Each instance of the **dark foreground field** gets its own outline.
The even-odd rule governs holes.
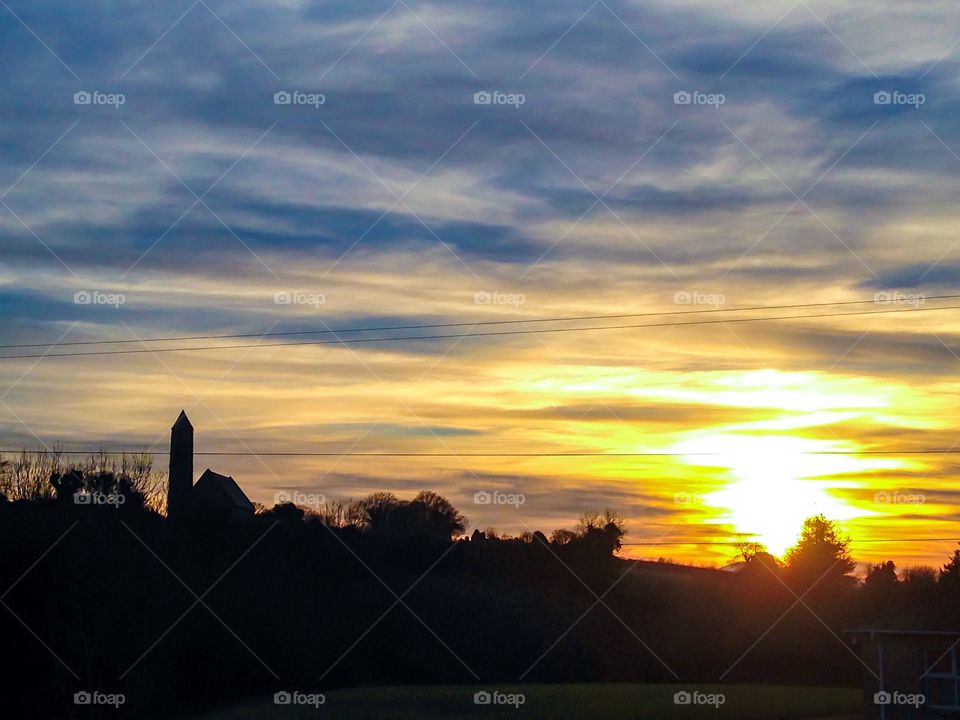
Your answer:
[[[835,720],[854,720],[859,717],[862,694],[856,689],[737,685],[692,687],[675,685],[608,684],[574,684],[564,685],[397,687],[351,689],[327,693],[321,708],[276,706],[271,698],[206,715],[194,716],[188,720],[295,720],[321,718],[343,720],[508,720],[552,720],[559,717],[569,720],[635,719],[640,720],[682,720],[698,718],[715,718],[719,720],[794,720],[820,718]],[[705,694],[723,693],[726,701],[720,706],[675,705],[673,693],[695,690]],[[524,695],[524,703],[519,706],[474,705],[474,693],[482,690]]]

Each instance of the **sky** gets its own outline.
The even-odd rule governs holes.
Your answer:
[[[757,538],[779,553],[795,539],[804,517],[821,512],[841,522],[860,561],[942,564],[960,535],[956,455],[897,453],[955,447],[960,329],[949,299],[960,277],[958,224],[960,10],[954,3],[680,0],[657,2],[262,2],[210,0],[131,3],[0,2],[0,329],[5,354],[47,356],[0,360],[0,447],[166,449],[168,427],[184,408],[197,428],[197,450],[251,453],[196,460],[235,477],[252,499],[271,506],[278,493],[337,499],[388,489],[405,498],[424,488],[448,496],[476,528],[514,533],[571,526],[582,510],[612,507],[627,517],[631,542],[630,555],[723,565],[734,551],[718,543]],[[876,300],[892,314],[679,326],[670,315],[578,324],[654,324],[658,327],[351,344],[290,345],[316,336],[263,337],[264,332],[525,320],[510,326],[460,326],[427,335],[578,325],[528,323],[543,318],[723,310],[694,318],[736,318],[739,307]],[[192,345],[268,345],[201,351],[53,358],[63,352]],[[445,457],[279,457],[262,453],[446,453]],[[245,333],[246,340],[142,344],[142,339]],[[540,453],[622,453],[618,456],[557,457]],[[106,348],[65,343],[124,340]]]

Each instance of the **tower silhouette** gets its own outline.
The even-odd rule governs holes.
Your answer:
[[[169,464],[168,499],[167,518],[175,519],[183,516],[187,509],[193,484],[194,429],[185,412],[181,412],[171,429]]]

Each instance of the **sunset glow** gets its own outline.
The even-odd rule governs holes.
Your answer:
[[[9,717],[211,720],[309,718],[779,720],[960,717],[960,3],[943,0],[570,0],[174,0],[166,2],[0,0],[0,553],[0,634],[5,673],[0,695]]]
[[[937,564],[951,546],[960,512],[953,449],[958,436],[960,318],[949,297],[960,277],[956,238],[960,143],[949,100],[955,93],[950,33],[932,13],[885,3],[886,14],[851,2],[819,9],[819,18],[787,3],[753,8],[695,0],[622,8],[622,21],[598,6],[586,14],[551,7],[543,37],[522,6],[425,8],[419,23],[398,5],[382,19],[357,7],[320,21],[296,1],[226,19],[236,35],[214,22],[216,53],[192,19],[150,47],[173,17],[110,35],[109,61],[71,45],[65,63],[92,65],[76,77],[112,79],[129,101],[112,108],[72,100],[85,90],[17,23],[6,30],[18,64],[9,77],[43,78],[43,109],[13,124],[0,211],[0,301],[7,358],[0,360],[0,449],[166,449],[166,430],[183,407],[196,424],[198,451],[246,454],[201,456],[204,462],[237,478],[253,500],[270,506],[277,492],[294,488],[336,498],[430,489],[448,496],[476,527],[515,533],[571,526],[583,509],[616,508],[629,520],[627,555],[723,566],[744,538],[783,553],[807,516],[821,512],[842,523],[860,559]],[[906,109],[876,103],[873,95],[903,76],[914,78],[931,102]],[[523,493],[518,509],[476,505],[480,490]],[[281,100],[295,89],[325,96],[312,105]],[[713,106],[683,99],[694,90],[726,98]],[[914,40],[890,42],[892,16]],[[694,23],[689,36],[662,30]]]

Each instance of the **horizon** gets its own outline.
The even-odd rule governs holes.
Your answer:
[[[329,499],[433,490],[448,498],[477,528],[512,533],[570,527],[582,511],[613,508],[628,520],[628,542],[664,542],[625,550],[624,556],[720,566],[737,553],[721,542],[758,541],[778,556],[794,542],[804,519],[820,513],[841,524],[858,562],[941,566],[957,546],[960,499],[957,472],[960,340],[956,195],[960,185],[960,132],[955,123],[957,39],[940,12],[892,3],[775,2],[747,10],[720,0],[618,5],[467,3],[449,8],[401,1],[391,5],[284,3],[230,7],[200,1],[118,15],[101,3],[80,11],[61,3],[0,7],[8,67],[0,192],[0,328],[0,448],[165,449],[170,424],[183,407],[197,429],[197,452],[247,453],[197,460],[236,479],[252,500],[270,506],[279,492],[321,493]],[[523,495],[522,505],[476,503],[477,492]],[[338,457],[280,456],[270,453],[349,453]]]
[[[737,539],[670,540],[670,531],[659,537],[635,537],[628,520],[626,541],[618,554],[629,560],[664,561],[695,567],[720,568],[740,560],[738,543],[755,543],[781,560],[799,539],[802,522],[812,515],[800,517],[796,527],[778,524],[783,516],[779,514],[769,526],[777,530],[768,536],[740,531],[734,526],[730,536]],[[534,531],[550,532],[562,528],[571,529],[582,514],[595,510],[621,511],[613,506],[576,508],[557,525],[536,526],[521,517],[527,499],[525,493],[509,492],[488,484],[488,489],[479,489],[462,504],[454,503],[462,511],[480,510],[486,517],[507,521],[476,523],[468,516],[466,529],[461,537],[467,538],[473,529],[515,536]],[[154,448],[170,440],[165,433],[149,448],[73,450],[54,443],[51,449],[22,449],[20,453],[0,452],[0,462],[16,460],[17,456],[57,458],[61,467],[83,466],[85,462],[101,457],[117,461],[142,455],[149,456],[155,473],[161,474],[166,484],[166,462],[171,452]],[[291,503],[309,512],[320,511],[331,502],[361,500],[363,495],[382,491],[396,493],[400,500],[409,499],[421,488],[406,487],[402,489],[372,486],[359,494],[330,496],[318,485],[286,483],[276,489],[272,497],[257,498],[264,488],[255,487],[251,500],[268,510],[278,504]],[[290,451],[270,454],[266,457],[253,451],[205,450],[201,433],[193,462],[194,482],[207,470],[219,471],[224,462],[245,469],[253,459],[266,465],[265,460],[282,462],[306,458],[315,463],[317,453]],[[930,567],[937,571],[952,549],[938,562],[910,562],[883,552],[883,547],[899,543],[931,542],[922,538],[891,539],[857,538],[847,534],[857,567],[854,574],[861,579],[875,562],[894,559],[900,572],[917,567]],[[715,450],[693,454],[676,453],[687,464],[707,462],[711,465],[750,462],[752,466],[770,459]],[[409,453],[334,452],[322,453],[325,462],[339,463],[350,457],[352,461],[376,462],[402,455],[407,461]],[[541,462],[546,458],[568,461],[574,459],[594,462],[598,459],[637,461],[632,457],[602,457],[602,453],[588,453],[587,459],[579,455],[523,454],[522,462]],[[924,504],[924,496],[908,496],[901,491],[880,491],[873,497],[877,504]],[[701,511],[718,501],[692,492],[674,493],[673,503]],[[836,504],[826,508],[814,502],[811,506],[802,504],[792,511],[793,516],[811,507],[846,531]],[[728,485],[712,494],[718,496],[734,496],[745,485],[745,481]],[[448,462],[449,452],[425,453],[422,457],[433,462]],[[863,549],[875,543],[881,548],[872,556],[864,557]],[[690,547],[696,553],[677,557],[671,550]],[[824,450],[827,456],[845,458],[853,456],[842,451]],[[731,501],[725,506],[733,513],[742,512],[743,506]],[[656,460],[677,459],[668,453],[652,455]],[[941,538],[936,541],[947,544],[960,538]],[[704,558],[702,549],[707,549],[713,556]],[[778,485],[773,491],[782,492],[784,488]],[[816,457],[817,450],[804,457]],[[184,409],[181,413],[192,424]],[[755,479],[769,478],[767,473]]]

